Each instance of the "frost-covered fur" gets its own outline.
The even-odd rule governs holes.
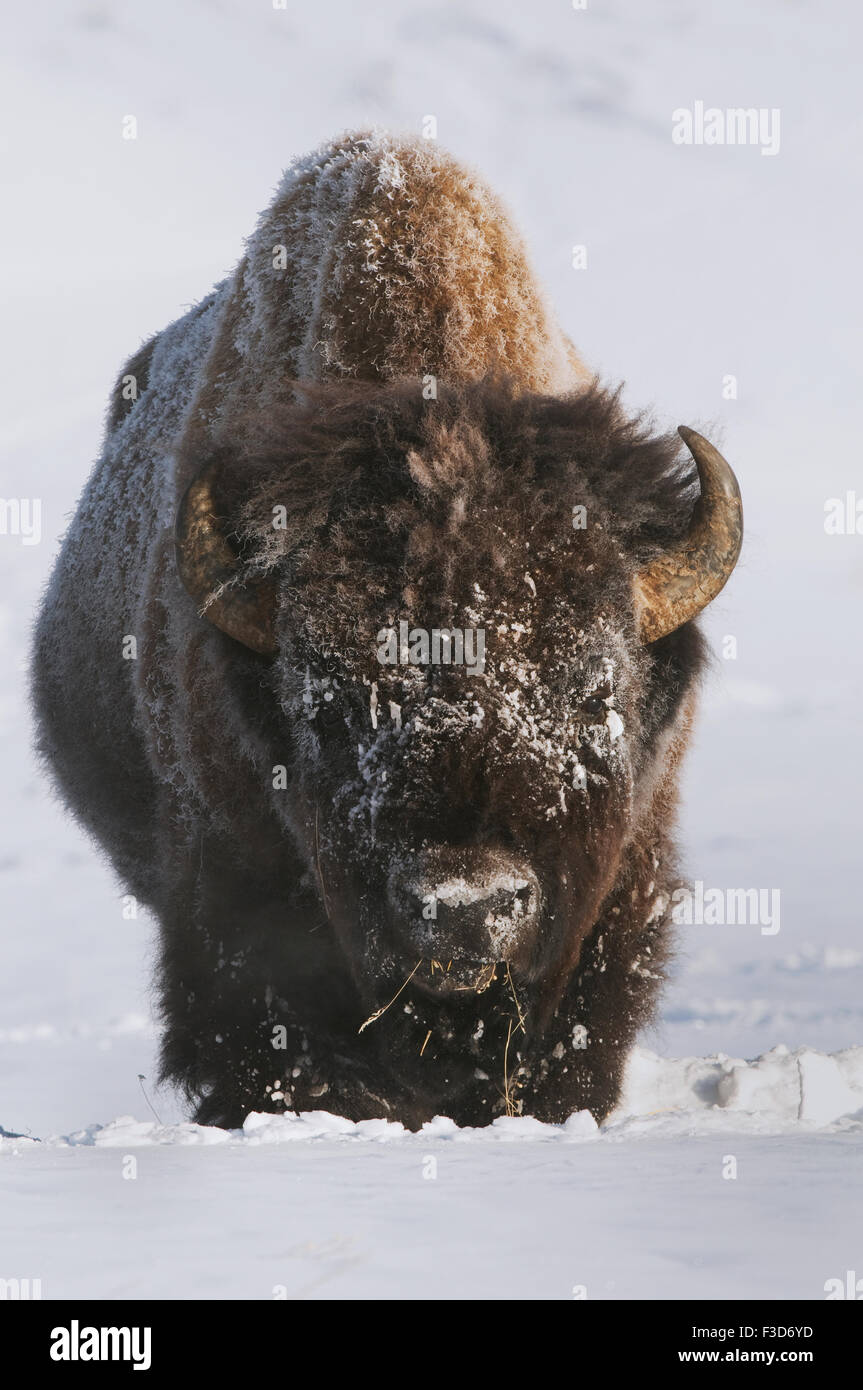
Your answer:
[[[323,1107],[356,1119],[384,1114],[416,1127],[439,1111],[469,1124],[520,1111],[555,1121],[584,1106],[602,1117],[615,1102],[627,1048],[650,1015],[668,953],[669,898],[675,882],[672,829],[678,761],[685,745],[702,646],[691,624],[650,647],[640,645],[630,586],[636,568],[683,531],[692,508],[692,480],[669,438],[654,438],[590,382],[541,301],[517,239],[491,196],[429,144],[351,136],[290,169],[234,277],[131,359],[138,399],[115,392],[103,451],[68,535],[38,622],[33,679],[41,747],[72,810],[103,846],[128,888],[156,912],[162,928],[163,1075],[185,1087],[200,1120],[236,1125],[250,1109]],[[462,891],[475,864],[528,864],[540,908],[537,939],[494,960],[455,958],[449,968],[460,989],[441,993],[434,922],[418,961],[392,892],[423,856],[441,867],[441,899]],[[277,584],[279,655],[271,661],[234,642],[197,614],[177,575],[172,543],[175,508],[187,481],[215,463],[218,509],[249,574],[268,574]],[[486,668],[380,666],[377,635],[397,622],[485,631]],[[360,1034],[360,1025],[393,997],[416,967],[397,1001]],[[585,507],[586,528],[573,527],[573,508]]]

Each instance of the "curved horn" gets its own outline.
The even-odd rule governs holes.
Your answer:
[[[740,552],[743,534],[743,517],[740,493],[736,478],[728,463],[710,442],[694,430],[682,426],[677,430],[696,463],[701,489],[687,534],[681,541],[646,566],[636,577],[634,588],[640,616],[642,642],[651,643],[668,634],[696,616],[721,590],[732,573]]]
[[[225,633],[258,653],[271,656],[276,650],[274,623],[276,597],[274,584],[269,580],[257,580],[246,585],[234,585],[219,597],[211,599],[214,592],[238,574],[239,562],[219,526],[209,470],[204,470],[189,486],[179,506],[175,528],[175,550],[179,573],[184,586],[194,601],[198,612]]]

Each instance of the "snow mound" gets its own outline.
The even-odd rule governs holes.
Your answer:
[[[824,1127],[863,1112],[863,1047],[857,1046],[830,1055],[802,1047],[793,1051],[781,1044],[753,1061],[731,1058],[721,1053],[705,1058],[664,1058],[638,1047],[630,1056],[620,1105],[603,1128],[607,1132],[634,1120],[646,1120],[666,1113],[689,1117],[697,1130],[732,1127],[742,1121],[745,1128],[782,1129],[795,1126]]]

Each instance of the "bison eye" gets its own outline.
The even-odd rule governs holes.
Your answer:
[[[614,693],[611,681],[606,679],[594,686],[591,694],[582,699],[580,703],[580,713],[591,718],[606,715],[606,701],[610,699]]]
[[[605,707],[603,699],[598,695],[593,695],[583,700],[580,706],[582,713],[592,716],[597,716],[605,713]]]

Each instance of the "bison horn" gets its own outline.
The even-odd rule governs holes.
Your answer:
[[[276,650],[275,627],[275,587],[272,581],[262,578],[242,585],[235,582],[241,565],[219,524],[210,471],[205,469],[190,485],[179,506],[175,529],[175,547],[179,574],[199,613],[228,635],[258,653],[271,656]],[[212,597],[230,580],[235,580],[227,591]]]
[[[670,633],[694,617],[717,596],[732,573],[741,549],[743,530],[742,504],[738,484],[731,467],[710,442],[694,430],[681,426],[678,431],[696,463],[701,489],[687,533],[681,541],[649,564],[638,574],[634,586],[639,615],[642,641],[649,644]]]

